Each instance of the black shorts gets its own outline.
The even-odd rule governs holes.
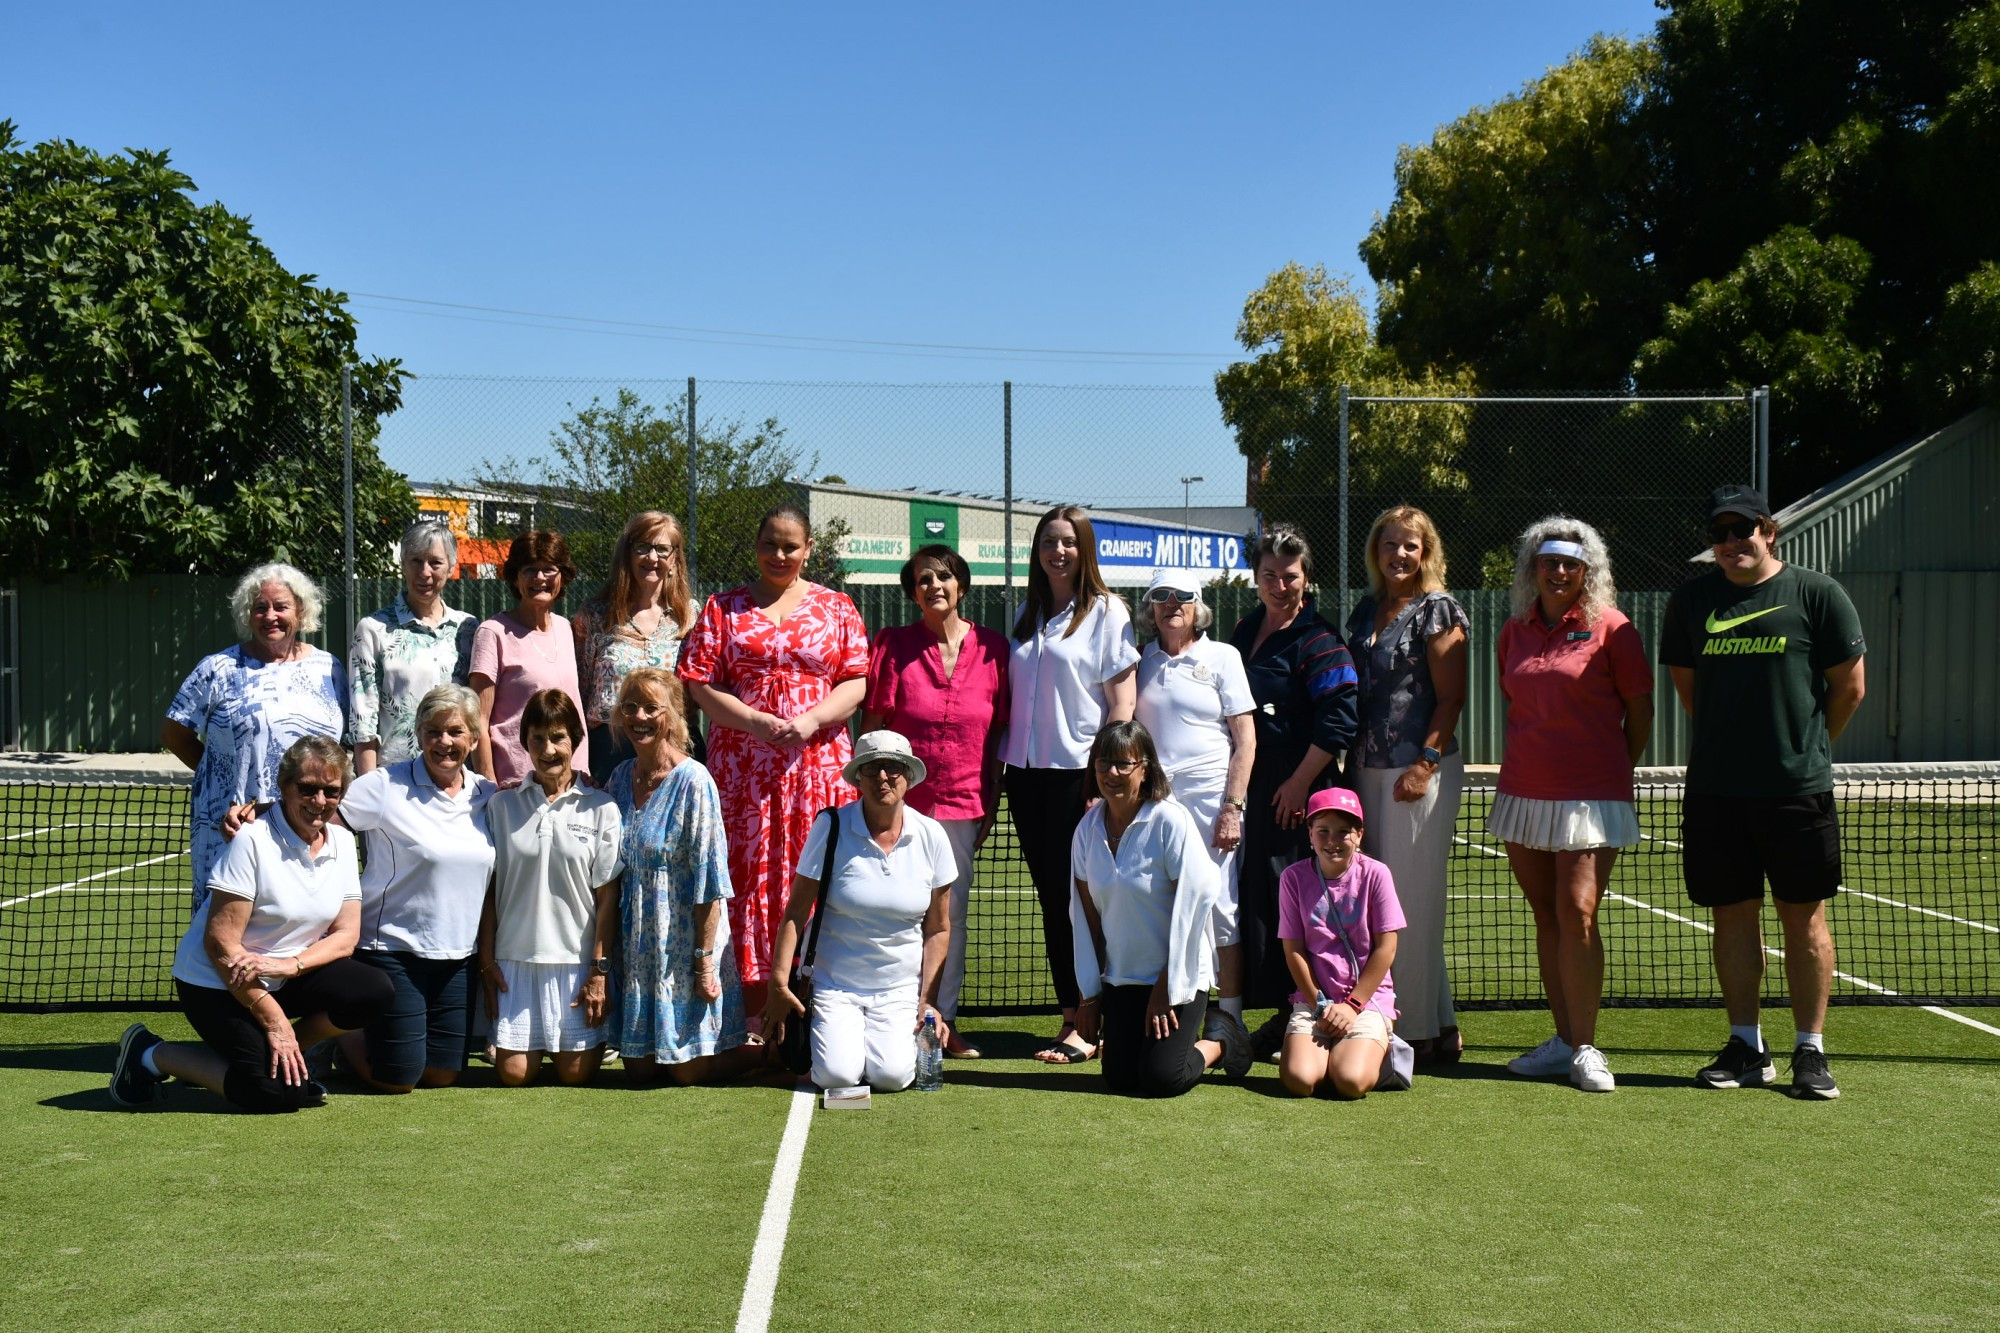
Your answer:
[[[1791,903],[1813,903],[1834,897],[1841,881],[1841,852],[1838,822],[1832,792],[1806,796],[1765,799],[1687,795],[1683,798],[1681,833],[1683,868],[1688,895],[1695,904],[1712,908],[1761,899],[1767,877],[1774,898]]]
[[[427,1067],[456,1072],[465,1065],[473,958],[442,960],[423,957],[410,952],[357,950],[353,958],[382,972],[394,985],[394,1000],[364,1031],[373,1076],[382,1083],[399,1086],[416,1085]]]

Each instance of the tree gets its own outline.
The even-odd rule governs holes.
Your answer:
[[[578,514],[564,530],[580,571],[593,586],[606,575],[615,538],[632,514],[653,508],[673,512],[685,523],[689,513],[685,394],[662,412],[632,389],[621,386],[610,404],[596,397],[550,432],[550,457],[485,462],[478,484],[518,488],[528,476],[540,478],[539,493]],[[799,498],[797,478],[817,467],[817,455],[806,459],[785,442],[785,430],[774,417],[751,427],[741,421],[699,423],[696,454],[695,569],[704,585],[733,584],[750,572],[758,521],[772,505]],[[844,521],[813,525],[814,553],[805,574],[816,582],[831,583],[842,580],[841,545],[848,532]]]
[[[374,445],[379,419],[398,408],[404,375],[396,360],[359,361],[345,297],[286,271],[240,215],[191,199],[194,183],[155,151],[106,156],[63,140],[23,148],[11,122],[0,121],[0,543],[23,570],[51,576],[73,571],[120,578],[138,572],[235,572],[254,559],[282,558],[324,575],[339,570],[342,521],[340,368],[353,365],[357,553],[393,569],[393,539],[416,508],[406,480],[382,465]]]

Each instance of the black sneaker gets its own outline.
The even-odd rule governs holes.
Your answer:
[[[1713,1089],[1733,1089],[1751,1087],[1769,1087],[1777,1081],[1775,1067],[1768,1051],[1753,1050],[1742,1038],[1732,1034],[1727,1044],[1712,1063],[1698,1071],[1694,1078],[1696,1086]]]
[[[1202,1039],[1217,1041],[1222,1047],[1222,1055],[1216,1066],[1231,1078],[1240,1078],[1247,1074],[1254,1062],[1252,1052],[1252,1038],[1242,1021],[1227,1011],[1215,1006],[1208,1010],[1204,1021]]]
[[[122,1035],[109,1087],[110,1096],[118,1105],[134,1109],[151,1104],[159,1098],[162,1078],[147,1071],[143,1063],[143,1055],[164,1040],[150,1032],[142,1023],[133,1023]]]
[[[1791,1057],[1791,1090],[1794,1097],[1822,1100],[1837,1099],[1840,1095],[1838,1087],[1830,1073],[1825,1051],[1803,1044],[1796,1047]]]
[[[1248,1037],[1252,1061],[1274,1060],[1282,1044],[1290,1014],[1288,1006],[1281,1006],[1275,1014]]]

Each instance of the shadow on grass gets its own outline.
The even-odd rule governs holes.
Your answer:
[[[41,1043],[0,1045],[0,1069],[30,1069],[74,1073],[102,1073],[108,1078],[117,1049],[116,1035],[104,1041],[89,1043]]]

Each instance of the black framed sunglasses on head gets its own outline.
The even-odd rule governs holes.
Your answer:
[[[1729,541],[1747,540],[1760,526],[1756,520],[1745,518],[1726,521],[1714,522],[1707,527],[1707,535],[1711,544],[1719,544]]]

